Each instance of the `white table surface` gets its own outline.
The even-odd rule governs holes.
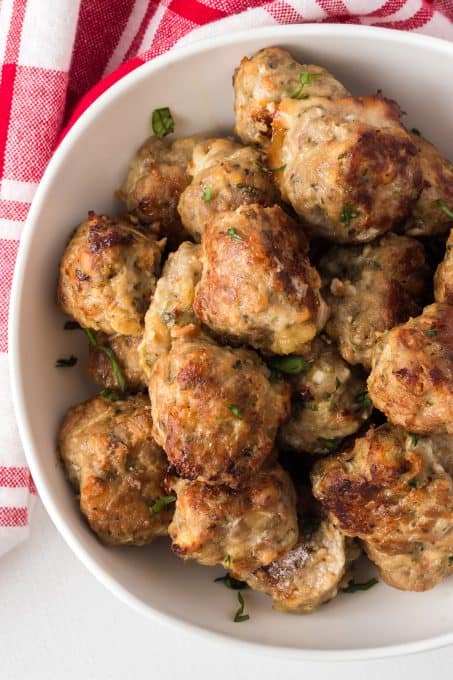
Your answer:
[[[232,652],[231,647],[205,641],[196,635],[188,634],[151,622],[115,599],[85,568],[69,550],[38,501],[34,511],[31,539],[0,559],[0,680],[134,680],[139,677],[148,680],[212,680],[263,680],[286,679],[332,680],[334,671],[336,680],[403,680],[440,679],[451,677],[453,662],[453,647],[413,656],[376,661],[332,664],[284,662],[243,652]]]

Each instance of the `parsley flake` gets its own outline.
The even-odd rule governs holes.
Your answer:
[[[342,223],[347,227],[349,227],[351,221],[356,218],[360,216],[360,213],[356,210],[349,204],[345,203],[342,207],[340,218]]]
[[[427,330],[426,329],[425,334],[428,336],[436,336],[438,333],[438,329],[432,328]]]
[[[376,578],[371,578],[368,582],[357,583],[352,580],[348,584],[348,586],[342,589],[342,592],[349,593],[354,593],[358,591],[364,591],[368,590],[379,582]]]
[[[239,407],[233,404],[227,404],[227,408],[233,413],[233,415],[242,420],[244,416],[242,412],[239,408]]]
[[[244,614],[245,602],[241,592],[237,592],[238,597],[239,607],[236,612],[234,618],[234,622],[243,622],[249,620],[250,616],[248,614]]]
[[[329,451],[336,451],[338,447],[340,442],[338,440],[334,439],[330,439],[319,437],[318,436],[318,441],[321,446]]]
[[[453,211],[446,203],[443,199],[437,199],[436,201],[436,205],[451,219],[453,219]]]
[[[234,590],[243,590],[249,587],[247,583],[243,581],[236,579],[228,572],[225,575],[214,579],[214,582],[220,582],[228,588]]]
[[[152,113],[151,121],[152,125],[152,129],[154,133],[157,138],[161,139],[174,131],[174,121],[169,107],[162,107],[164,108],[155,109]]]
[[[71,357],[65,358],[60,358],[56,360],[55,367],[59,368],[72,367],[77,364],[78,358],[73,355],[69,356]]]
[[[365,406],[371,406],[373,405],[367,391],[365,391],[358,394],[354,397],[354,403],[359,404]]]
[[[418,478],[414,477],[414,478],[408,481],[408,486],[411,488],[416,489],[420,488],[421,484],[421,482]]]
[[[274,173],[277,172],[282,171],[286,168],[286,164],[283,165],[276,168],[270,168],[264,164],[259,161],[257,161],[256,166],[262,171],[268,174]]]
[[[300,99],[304,93],[303,92],[305,86],[311,84],[313,78],[319,77],[323,74],[317,73],[302,72],[299,77],[299,82],[300,84],[298,89],[294,93],[289,95],[292,99]]]
[[[163,496],[156,499],[149,509],[151,514],[156,514],[160,512],[165,508],[176,500],[176,496],[172,495],[167,496]]]
[[[104,353],[109,358],[112,370],[121,392],[125,392],[126,382],[115,355],[112,349],[105,345],[98,344],[95,330],[88,328],[82,328],[87,336],[90,345],[95,349]]]
[[[205,186],[203,190],[202,198],[205,203],[209,203],[212,199],[212,188],[208,186]]]
[[[417,136],[421,136],[421,134],[420,130],[414,127],[414,128],[411,129],[412,134],[416,135]]]
[[[107,389],[104,389],[100,391],[100,396],[112,402],[118,401],[121,397],[120,396],[116,391]]]
[[[270,363],[271,368],[285,374],[296,375],[309,370],[310,366],[309,362],[301,356],[289,356],[285,357],[275,357]]]
[[[419,441],[419,435],[415,433],[410,433],[411,441],[412,446],[416,447]]]
[[[235,228],[233,227],[231,227],[227,229],[227,235],[231,237],[233,240],[242,241],[243,239],[237,232]]]
[[[70,320],[64,323],[64,330],[77,330],[81,328],[78,322],[76,321]]]

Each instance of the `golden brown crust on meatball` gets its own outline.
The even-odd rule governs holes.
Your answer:
[[[255,204],[272,205],[279,201],[278,192],[273,182],[271,173],[265,171],[265,157],[259,150],[243,146],[227,139],[215,139],[201,143],[195,148],[192,162],[189,169],[193,177],[192,181],[182,194],[177,208],[183,223],[189,232],[196,240],[200,240],[206,227],[220,211],[233,210],[242,205]]]
[[[206,228],[203,243],[203,272],[195,293],[194,310],[198,318],[215,332],[234,341],[244,342],[264,351],[282,354],[307,351],[307,345],[325,324],[328,310],[319,293],[320,283],[319,275],[311,265],[304,251],[305,239],[295,222],[278,206],[270,207],[252,205],[239,207],[234,211],[221,213]]]
[[[381,334],[396,325],[420,313],[430,274],[422,244],[414,239],[388,234],[373,243],[354,247],[334,247],[321,259],[320,270],[324,285],[323,295],[332,312],[326,326],[327,334],[337,342],[342,357],[350,364],[362,364],[368,369],[371,365],[371,356],[374,345]]]
[[[81,326],[103,331],[108,334],[139,335],[143,332],[143,320],[156,284],[160,266],[161,252],[165,244],[135,227],[128,220],[89,213],[89,219],[78,226],[68,243],[60,263],[57,299],[62,309],[79,322]]]
[[[358,557],[359,551],[351,539],[345,538],[335,526],[327,520],[322,520],[314,531],[306,533],[301,526],[297,544],[278,559],[263,567],[246,578],[248,585],[254,590],[265,592],[272,597],[273,609],[302,614],[311,613],[322,604],[334,598],[345,581],[351,562]]]
[[[291,419],[280,427],[279,440],[282,446],[303,453],[327,453],[340,444],[341,440],[357,431],[371,413],[372,407],[366,393],[366,381],[360,370],[349,367],[340,356],[333,342],[318,336],[314,342],[309,353],[305,355],[304,370],[297,375],[289,376],[292,389],[292,412]]]
[[[452,229],[446,244],[446,250],[444,259],[439,265],[435,274],[434,281],[434,294],[436,302],[453,305],[453,229]]]
[[[171,485],[177,496],[175,513],[169,531],[175,553],[185,559],[194,559],[203,565],[227,564],[234,575],[238,578],[268,564],[292,547],[296,543],[298,535],[295,492],[291,480],[285,471],[277,463],[265,467],[255,474],[249,486],[239,491],[220,486],[210,486],[198,481],[175,479]]]
[[[159,139],[153,136],[147,139],[130,162],[129,173],[118,194],[119,198],[124,201],[129,211],[134,213],[143,222],[152,224],[154,229],[162,236],[168,237],[170,247],[175,249],[188,235],[181,222],[177,209],[178,202],[181,194],[190,182],[190,176],[187,171],[195,145],[201,141],[202,135],[173,140],[167,139]]]
[[[157,360],[151,372],[149,389],[152,405],[154,438],[164,449],[178,474],[186,478],[233,486],[243,485],[258,470],[272,450],[278,426],[289,415],[289,387],[283,383],[269,382],[270,371],[253,351],[217,346],[192,325],[172,331],[175,335],[170,352]]]
[[[451,211],[453,207],[453,164],[442,156],[438,149],[428,141],[417,135],[412,135],[413,142],[418,148],[423,180],[423,189],[411,212],[410,216],[402,228],[403,233],[413,236],[427,236],[446,233],[453,224],[451,216],[441,207],[446,205]]]
[[[273,122],[273,135],[268,157],[269,167],[282,169],[273,173],[284,200],[288,201],[315,234],[339,243],[355,243],[369,241],[392,228],[407,217],[422,188],[422,179],[417,149],[410,136],[399,121],[400,111],[396,104],[379,96],[330,100],[316,97],[303,100],[286,99],[281,102]]]
[[[365,436],[356,440],[354,447],[348,452],[319,461],[312,470],[313,491],[343,533],[351,537],[356,536],[364,540],[367,552],[381,569],[384,580],[391,585],[408,590],[424,590],[432,587],[449,572],[449,556],[453,554],[453,481],[442,465],[436,453],[435,440],[421,439],[400,429],[387,424],[376,429],[371,428]],[[408,581],[401,577],[405,570]]]
[[[390,330],[379,340],[374,349],[371,374],[368,379],[368,387],[370,395],[376,407],[383,411],[391,422],[413,432],[439,434],[445,433],[453,434],[453,306],[437,303],[425,308],[421,316],[411,319],[406,323]]]
[[[183,242],[176,252],[170,254],[166,262],[161,276],[157,283],[153,299],[145,317],[145,329],[142,342],[139,347],[140,363],[148,379],[153,365],[159,356],[168,352],[171,345],[171,329],[175,326],[183,326],[199,323],[193,311],[193,303],[196,285],[201,275],[201,246],[188,242]]]
[[[152,437],[151,407],[148,399],[141,394],[113,403],[99,396],[68,409],[58,436],[59,452],[69,479],[74,487],[80,494],[80,507],[92,530],[105,542],[111,544],[141,545],[150,542],[157,536],[166,535],[173,509],[171,505],[158,512],[153,512],[152,508],[156,499],[164,495],[163,481],[167,466],[165,454]]]
[[[138,352],[138,347],[142,339],[141,336],[109,335],[99,332],[96,336],[97,346],[89,345],[87,372],[89,377],[102,388],[114,390],[121,387],[112,368],[112,362],[108,355],[98,347],[101,346],[109,348],[113,351],[115,358],[125,382],[125,390],[129,392],[138,392],[147,389],[147,379],[141,367]]]
[[[235,99],[235,131],[244,143],[266,145],[271,137],[271,127],[278,103],[286,97],[296,95],[306,97],[315,96],[331,98],[345,97],[349,92],[325,69],[316,65],[301,64],[285,49],[278,47],[268,47],[259,51],[251,58],[244,57],[235,72],[233,80]]]

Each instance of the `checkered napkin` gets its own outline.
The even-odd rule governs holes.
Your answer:
[[[375,25],[404,30],[411,30],[453,40],[453,0],[101,0],[0,0],[0,373],[0,550],[0,556],[25,538],[28,532],[29,516],[35,490],[17,434],[10,398],[7,357],[7,323],[9,294],[20,235],[36,188],[58,141],[64,132],[103,91],[134,68],[179,44],[250,27],[278,24],[312,22],[342,22]]]

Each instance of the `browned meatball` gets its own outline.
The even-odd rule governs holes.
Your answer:
[[[262,469],[255,474],[249,486],[238,492],[222,486],[210,486],[198,481],[174,480],[172,488],[177,494],[176,509],[169,531],[175,553],[186,559],[194,559],[205,565],[226,564],[237,578],[268,564],[294,546],[298,537],[295,491],[290,478],[278,464],[274,463]]]
[[[324,282],[323,294],[332,312],[326,326],[326,331],[338,344],[342,357],[351,364],[361,363],[368,369],[371,365],[371,354],[376,341],[383,332],[419,313],[428,284],[429,273],[423,246],[414,239],[388,234],[375,242],[359,247],[334,247],[321,259],[320,270]]]
[[[141,341],[141,336],[107,335],[100,332],[96,335],[97,347],[89,345],[89,351],[87,373],[92,380],[105,389],[115,390],[121,387],[113,369],[111,356],[100,347],[110,349],[113,353],[114,359],[125,382],[125,390],[132,392],[143,391],[147,386],[147,380],[139,361],[138,347]]]
[[[278,426],[289,416],[289,389],[286,384],[269,382],[270,371],[253,351],[217,346],[193,325],[173,330],[174,338],[170,352],[157,360],[152,369],[149,388],[152,407],[155,439],[165,450],[177,473],[186,478],[234,486],[243,485],[258,470],[272,450]]]
[[[426,236],[446,233],[453,224],[452,214],[453,208],[453,164],[442,156],[436,147],[420,136],[412,135],[413,141],[418,148],[423,180],[423,189],[413,209],[409,218],[402,228],[405,233],[414,236]]]
[[[143,332],[143,320],[156,284],[160,266],[161,253],[166,241],[159,241],[138,229],[125,219],[97,215],[91,212],[87,221],[78,226],[68,243],[60,263],[57,299],[63,310],[79,322],[81,326],[103,331],[108,334],[139,335]]]
[[[68,409],[58,436],[59,453],[64,463],[69,480],[80,495],[80,507],[92,530],[106,543],[142,545],[150,542],[157,536],[166,534],[174,506],[170,503],[159,510],[161,503],[155,503],[166,494],[162,485],[167,465],[165,454],[152,438],[151,405],[143,394],[112,403],[100,396]]]
[[[376,345],[373,354],[372,370],[368,380],[369,393],[376,407],[383,411],[391,422],[413,432],[439,434],[446,433],[453,434],[453,306],[439,303],[426,307],[421,315],[387,332]]]
[[[278,47],[268,47],[259,51],[251,58],[244,57],[235,72],[233,80],[235,99],[235,131],[245,144],[267,144],[271,135],[272,120],[279,102],[286,97],[306,98],[312,96],[335,98],[348,96],[348,91],[325,69],[316,65],[301,64],[285,49]]]
[[[273,135],[268,158],[268,166],[276,171],[272,173],[279,186],[284,200],[288,201],[308,225],[314,234],[338,243],[355,243],[369,241],[398,224],[408,216],[422,188],[422,177],[417,149],[410,136],[399,121],[400,111],[396,104],[379,96],[371,97],[337,99],[311,98],[304,100],[286,99],[281,102],[273,122]]]
[[[340,356],[333,342],[320,337],[315,339],[309,354],[298,360],[301,370],[297,375],[289,376],[292,388],[292,412],[291,419],[281,427],[279,434],[280,443],[285,447],[303,453],[327,453],[338,446],[345,437],[356,432],[371,413],[372,407],[366,391],[366,381],[360,370],[349,367]]]
[[[162,236],[168,236],[172,249],[188,236],[177,213],[177,205],[181,194],[191,180],[187,170],[195,145],[203,138],[199,135],[191,137],[172,140],[151,137],[142,145],[131,161],[128,175],[117,195],[125,202],[128,210],[135,213],[141,221],[148,223]]]
[[[320,280],[317,272],[310,264],[306,255],[305,240],[292,219],[278,206],[270,207],[253,205],[239,207],[234,211],[221,213],[207,226],[203,242],[203,267],[201,279],[195,291],[194,310],[199,319],[215,332],[232,340],[246,343],[264,351],[282,354],[307,351],[307,345],[325,324],[328,310],[319,293]]]
[[[214,139],[198,144],[194,151],[193,161],[188,168],[194,179],[181,195],[178,208],[182,221],[189,232],[196,240],[200,240],[206,226],[221,211],[233,210],[239,206],[251,204],[272,205],[278,201],[279,197],[271,175],[266,169],[264,155],[258,150],[248,147],[244,147],[228,139]]]
[[[353,448],[340,456],[332,456],[317,463],[312,474],[314,495],[320,500],[342,532],[347,535],[361,538],[370,557],[379,566],[383,579],[391,585],[406,590],[425,590],[431,588],[453,569],[449,558],[453,553],[453,481],[442,465],[442,449],[439,456],[435,439],[421,438],[388,424],[375,429],[371,428],[364,438],[357,439]]]
[[[193,305],[195,286],[201,275],[201,246],[188,242],[183,242],[176,252],[170,254],[164,267],[161,278],[158,280],[153,298],[145,317],[145,329],[142,342],[139,347],[139,352],[142,369],[148,378],[153,364],[159,356],[168,352],[171,345],[171,327],[176,326],[182,326],[199,323],[193,311]]]
[[[299,534],[299,540],[296,545],[270,564],[259,569],[245,578],[248,584],[253,590],[262,591],[271,596],[274,609],[295,613],[311,613],[321,605],[335,597],[340,587],[347,582],[349,568],[352,561],[358,557],[360,551],[351,539],[345,538],[333,523],[327,520],[323,520],[308,531],[302,523]]]
[[[434,293],[436,302],[445,303],[453,305],[453,229],[452,229],[446,244],[446,248],[445,257],[438,267],[434,279]]]

